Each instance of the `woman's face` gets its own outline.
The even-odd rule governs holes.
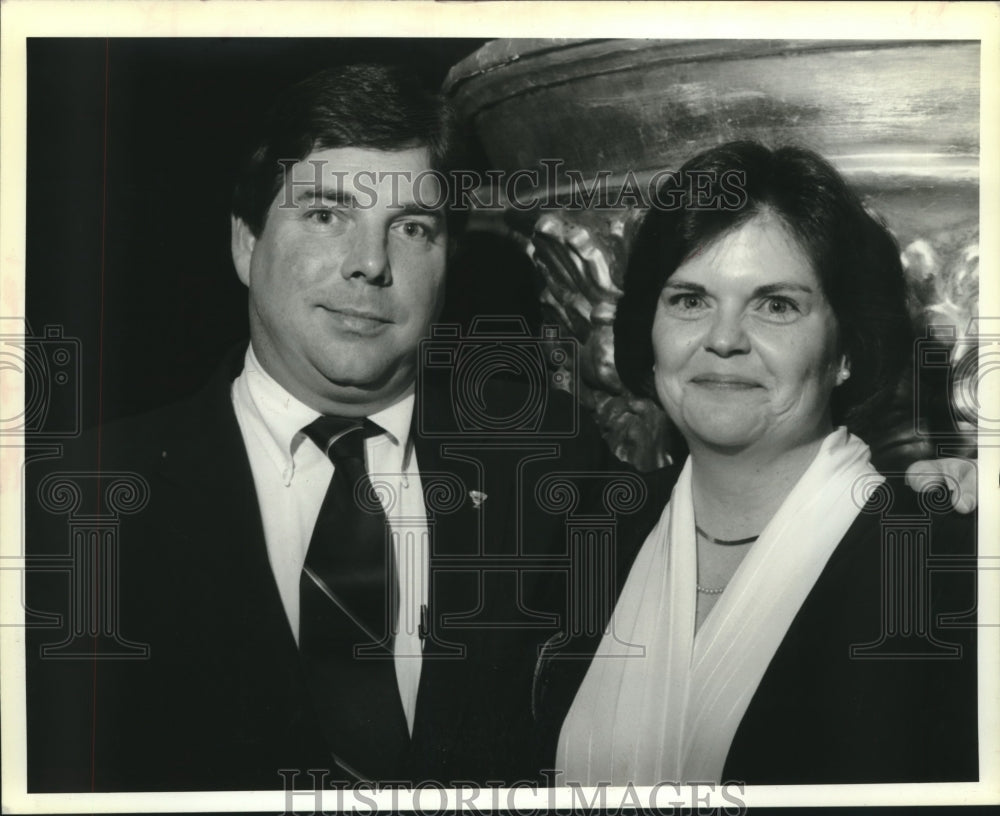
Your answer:
[[[764,212],[688,257],[667,281],[661,293],[652,329],[655,385],[660,401],[694,450],[699,445],[735,451],[752,447],[779,453],[824,436],[831,430],[830,397],[844,362],[838,350],[837,322],[810,261],[778,217]]]

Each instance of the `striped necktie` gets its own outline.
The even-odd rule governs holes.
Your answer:
[[[351,775],[364,780],[399,779],[410,737],[399,694],[393,658],[393,632],[397,622],[399,593],[390,525],[365,469],[364,440],[385,432],[371,420],[323,416],[302,430],[333,462],[335,470],[318,516],[300,580],[300,620],[299,649],[311,695],[335,761]]]

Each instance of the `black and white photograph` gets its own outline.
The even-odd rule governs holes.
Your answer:
[[[556,2],[72,3],[16,0],[1,7],[0,384],[3,812],[559,812],[756,813],[1000,804],[1000,521],[998,517],[1000,292],[998,278],[1000,8],[991,4],[616,3]]]

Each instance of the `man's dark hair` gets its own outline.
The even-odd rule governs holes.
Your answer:
[[[741,141],[724,144],[696,156],[668,179],[656,198],[676,202],[679,206],[650,209],[638,231],[630,257],[614,327],[616,365],[623,382],[636,393],[656,399],[652,370],[654,359],[651,332],[658,301],[665,282],[690,255],[761,213],[771,211],[785,224],[811,262],[838,322],[841,349],[851,364],[851,377],[834,390],[832,404],[833,421],[862,436],[892,397],[912,347],[912,326],[906,307],[906,285],[898,247],[886,228],[868,212],[831,164],[809,150],[787,147],[772,151],[755,142]],[[705,201],[717,202],[713,208],[705,209]]]
[[[347,147],[392,151],[421,147],[429,148],[432,169],[445,173],[453,167],[456,144],[454,114],[442,96],[426,86],[415,73],[400,66],[376,64],[351,64],[325,69],[296,84],[280,95],[263,120],[257,145],[236,183],[231,213],[244,221],[256,237],[263,230],[268,210],[285,178],[281,162],[298,161],[318,150]]]

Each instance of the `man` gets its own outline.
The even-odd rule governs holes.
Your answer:
[[[530,587],[567,536],[561,516],[533,497],[534,484],[551,474],[604,473],[611,468],[606,449],[566,395],[544,395],[535,425],[469,428],[454,411],[463,396],[446,377],[438,386],[426,379],[418,349],[439,312],[452,227],[435,171],[448,170],[452,146],[448,109],[401,70],[377,66],[349,66],[323,72],[289,90],[266,119],[262,140],[236,187],[231,247],[237,274],[249,290],[250,344],[235,351],[203,391],[180,404],[95,431],[62,459],[29,467],[28,540],[31,555],[57,566],[28,576],[28,607],[37,614],[62,613],[61,625],[28,629],[28,791],[279,789],[289,772],[323,771],[324,784],[376,781],[515,781],[535,772],[529,738],[532,671],[539,641],[559,624],[532,609]],[[510,419],[523,406],[526,392],[515,385],[482,393],[489,416]],[[68,581],[63,557],[68,547],[75,560]]]
[[[258,148],[236,186],[231,247],[237,274],[249,290],[251,343],[235,352],[203,392],[177,406],[99,430],[63,459],[32,472],[33,494],[46,493],[48,472],[94,472],[106,487],[119,475],[135,474],[149,505],[121,520],[116,568],[117,639],[149,647],[148,656],[129,660],[130,649],[102,641],[97,659],[59,660],[62,630],[32,629],[29,645],[29,787],[34,790],[281,789],[281,770],[325,769],[329,780],[515,780],[530,769],[528,752],[510,750],[528,710],[532,629],[510,624],[532,615],[518,606],[523,577],[507,574],[518,536],[511,519],[550,542],[561,538],[557,515],[518,510],[519,496],[510,486],[525,451],[492,443],[475,455],[475,432],[455,443],[452,395],[422,387],[420,411],[452,441],[451,450],[421,432],[414,405],[419,345],[440,310],[451,229],[437,171],[447,170],[453,143],[448,109],[402,70],[377,66],[349,66],[326,71],[292,88],[270,113]],[[29,576],[29,607],[74,617],[70,604],[88,604],[95,590],[68,591],[65,576]],[[29,540],[33,553],[57,556],[67,548],[66,514],[29,503]],[[365,518],[334,494],[338,475],[358,466],[357,481],[372,480],[384,505]],[[599,468],[597,436],[578,448],[593,460],[573,460],[560,444],[545,454],[565,468]],[[502,417],[521,399],[515,387],[489,397]],[[337,460],[337,447],[353,437],[361,463]],[[547,402],[555,421],[575,410],[569,398]],[[342,424],[336,432],[310,430],[323,415]],[[493,558],[493,570],[476,570],[477,558]],[[356,541],[361,553],[341,554]],[[470,619],[446,627],[449,616]]]

